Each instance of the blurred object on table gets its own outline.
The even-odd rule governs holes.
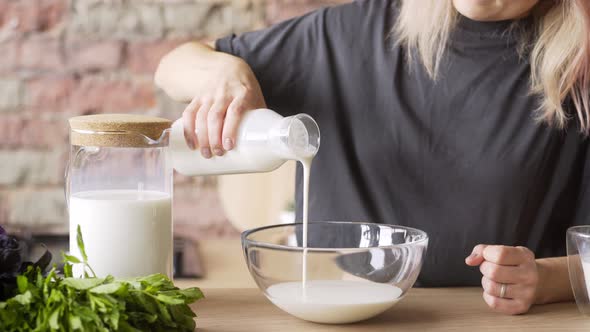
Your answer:
[[[198,245],[198,243],[188,238],[175,237],[174,242],[174,278],[198,278],[202,277],[204,273]]]

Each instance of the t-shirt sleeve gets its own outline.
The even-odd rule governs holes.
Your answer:
[[[354,16],[358,16],[354,2],[343,5],[319,9],[303,16],[291,19],[262,30],[242,34],[238,36],[234,34],[216,41],[216,50],[228,53],[244,59],[252,69],[260,84],[268,107],[284,115],[299,113],[304,100],[312,95],[310,81],[318,69],[325,70],[322,64],[328,63],[332,46],[337,47],[334,34],[341,34],[341,26]]]
[[[309,79],[314,66],[314,58],[318,56],[319,45],[326,42],[324,22],[328,9],[324,8],[300,17],[288,20],[263,30],[245,33],[239,36],[233,35],[217,40],[216,45],[216,50],[237,56],[246,61],[252,69],[261,86],[268,107],[285,115],[296,114],[306,93],[305,81]]]

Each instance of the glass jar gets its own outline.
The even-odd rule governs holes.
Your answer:
[[[116,114],[104,114],[70,118],[70,158],[66,173],[66,197],[68,202],[70,230],[70,254],[82,258],[76,239],[77,227],[80,226],[89,265],[97,276],[133,277],[159,273],[172,277],[173,225],[172,221],[173,169],[168,149],[170,120],[138,115]],[[83,266],[74,266],[74,275],[79,277],[84,274]]]
[[[567,232],[567,257],[570,280],[576,302],[581,313],[590,316],[590,225],[585,226],[578,226],[570,227]]]

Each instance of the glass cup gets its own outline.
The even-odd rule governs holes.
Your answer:
[[[581,313],[590,316],[590,225],[585,226],[577,226],[569,228],[567,232],[567,252],[570,281],[577,305]]]

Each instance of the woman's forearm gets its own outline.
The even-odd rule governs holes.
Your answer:
[[[536,259],[539,275],[539,283],[535,303],[540,304],[567,301],[573,300],[573,294],[569,278],[567,261],[567,257],[555,257],[551,258]]]
[[[195,96],[202,95],[204,91],[208,91],[213,81],[224,72],[246,70],[245,68],[240,68],[245,65],[241,59],[228,54],[215,51],[211,46],[197,42],[189,42],[179,46],[163,57],[160,62],[155,74],[155,81],[156,85],[164,90],[172,99],[182,102],[190,102]]]

